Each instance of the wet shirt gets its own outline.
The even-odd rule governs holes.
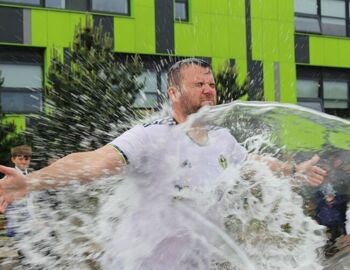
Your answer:
[[[144,182],[145,185],[151,185],[155,182],[159,185],[158,179],[164,179],[161,181],[166,182],[170,181],[171,185],[181,189],[188,186],[193,187],[200,185],[210,185],[220,174],[229,165],[242,163],[246,156],[246,150],[235,139],[227,129],[218,127],[207,127],[208,133],[208,138],[204,144],[196,143],[188,134],[182,125],[178,125],[170,118],[168,118],[144,125],[138,125],[124,133],[110,143],[122,154],[129,165],[128,168],[130,172],[135,174],[143,179],[147,178],[151,182]]]

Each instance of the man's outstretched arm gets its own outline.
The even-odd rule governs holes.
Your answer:
[[[316,165],[320,159],[319,155],[315,155],[310,159],[297,164],[289,162],[284,162],[274,159],[264,157],[254,154],[253,154],[248,157],[250,158],[263,161],[268,165],[273,172],[279,175],[290,175],[297,176],[301,181],[309,185],[313,186],[317,186],[321,185],[324,181],[327,175],[327,171]]]
[[[0,181],[0,212],[4,212],[8,204],[15,200],[24,196],[30,191],[41,190],[67,185],[72,181],[78,181],[82,183],[88,182],[120,173],[120,172],[125,164],[125,162],[121,154],[111,145],[106,145],[94,151],[76,153],[70,154],[58,160],[49,166],[25,176],[18,173],[15,169],[3,166],[0,166],[0,172],[5,173],[5,178]]]

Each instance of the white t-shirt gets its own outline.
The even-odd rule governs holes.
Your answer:
[[[208,135],[208,139],[205,144],[200,145],[188,136],[181,125],[176,125],[170,117],[147,125],[138,125],[123,134],[110,143],[121,152],[129,165],[129,172],[142,176],[148,175],[152,181],[157,179],[164,178],[169,174],[173,175],[172,180],[177,187],[189,186],[193,186],[212,183],[228,165],[239,164],[245,159],[247,152],[225,128],[209,127]]]
[[[122,153],[128,164],[127,169],[128,178],[135,179],[132,183],[140,192],[136,194],[132,193],[130,195],[134,200],[140,197],[134,208],[130,205],[129,212],[121,220],[113,234],[113,239],[106,250],[104,262],[106,269],[150,269],[154,270],[169,269],[174,269],[174,264],[179,265],[183,262],[187,267],[179,267],[176,269],[198,269],[192,267],[188,260],[196,259],[207,262],[205,248],[202,249],[204,253],[194,257],[187,252],[199,248],[198,239],[189,237],[188,228],[181,222],[184,217],[174,205],[172,199],[185,196],[189,189],[194,190],[204,188],[210,189],[217,184],[217,179],[227,166],[239,164],[245,160],[247,152],[234,138],[226,128],[210,127],[208,133],[208,139],[202,146],[195,142],[185,133],[183,124],[177,125],[170,119],[165,119],[146,125],[139,125],[127,131],[110,143]],[[131,257],[133,264],[128,264]],[[190,205],[191,201],[185,201]]]

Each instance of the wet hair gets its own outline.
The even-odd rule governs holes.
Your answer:
[[[21,145],[19,146],[18,146],[11,148],[11,155],[12,157],[23,156],[31,157],[32,155],[32,148],[30,146],[26,145]]]
[[[212,70],[211,65],[207,62],[201,59],[195,58],[186,58],[175,63],[170,67],[167,76],[168,74],[168,87],[173,86],[179,88],[181,87],[181,79],[182,81],[181,69],[182,67],[187,66],[193,65],[198,66],[205,68],[208,68],[211,72]]]

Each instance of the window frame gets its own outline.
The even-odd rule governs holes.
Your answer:
[[[67,0],[64,0],[65,7],[64,8],[52,7],[47,7],[46,5],[46,1],[48,0],[39,0],[40,4],[29,4],[25,3],[25,0],[23,0],[23,3],[15,3],[4,0],[0,0],[0,4],[12,5],[19,6],[40,7],[47,8],[47,9],[64,10],[82,11],[86,11],[94,13],[109,14],[124,16],[131,16],[131,0],[125,0],[127,4],[128,10],[126,13],[109,11],[103,11],[92,9],[92,5],[93,1],[99,1],[97,0],[86,0],[87,8],[86,10],[80,9],[75,9],[67,8]]]
[[[176,22],[189,22],[189,0],[174,0],[174,18]],[[176,3],[181,3],[185,4],[185,11],[186,19],[180,19],[180,18],[176,16]]]
[[[318,91],[318,98],[303,98],[297,97],[297,102],[315,102],[320,101],[323,112],[341,117],[350,118],[350,69],[341,68],[318,67],[297,65],[297,80],[301,79],[318,81],[319,86]],[[347,82],[347,89],[348,97],[346,101],[348,106],[346,109],[326,108],[324,106],[324,101],[337,101],[337,99],[324,99],[324,81]]]
[[[322,18],[335,19],[344,19],[340,17],[339,17],[324,15],[322,15],[321,10],[321,0],[316,0],[317,8],[317,14],[303,13],[294,11],[294,21],[298,18],[307,18],[316,19],[318,23],[320,30],[320,32],[316,32],[304,30],[295,29],[296,32],[301,33],[309,33],[319,35],[333,36],[344,37],[349,37],[350,35],[350,10],[349,12],[350,4],[350,0],[338,0],[336,1],[341,1],[345,3],[345,35],[341,35],[329,33],[324,33],[322,22]]]
[[[32,47],[10,46],[4,46],[0,49],[0,64],[12,64],[24,66],[29,65],[36,65],[41,66],[41,72],[42,84],[40,88],[36,87],[22,87],[20,86],[16,87],[0,86],[0,105],[1,103],[1,97],[2,93],[16,92],[23,93],[29,93],[37,92],[41,94],[40,105],[39,110],[44,108],[45,104],[44,103],[45,99],[44,94],[45,74],[44,67],[44,50],[42,49]],[[23,114],[38,113],[38,110],[32,111],[28,110],[16,111],[8,110],[3,113],[14,114]]]

